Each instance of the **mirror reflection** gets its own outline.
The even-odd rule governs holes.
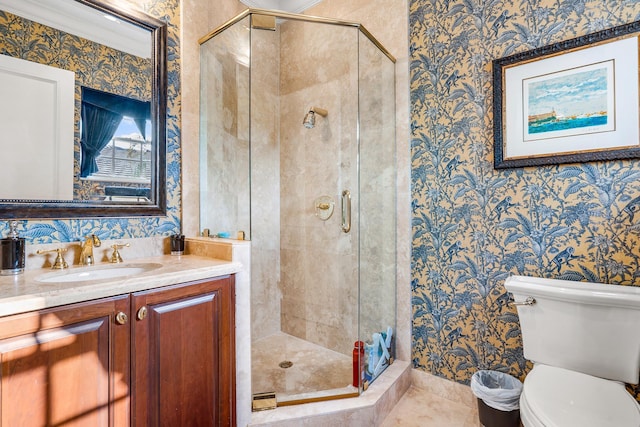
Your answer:
[[[9,101],[0,107],[0,125],[3,130],[0,147],[4,161],[0,173],[0,209],[8,203],[44,203],[47,209],[67,204],[73,208],[126,205],[163,207],[159,189],[165,186],[158,178],[164,179],[164,109],[166,102],[157,95],[163,94],[165,55],[158,50],[164,38],[158,36],[159,29],[166,38],[165,24],[137,12],[116,10],[97,0],[0,0],[0,93]],[[108,214],[119,215],[113,209]]]

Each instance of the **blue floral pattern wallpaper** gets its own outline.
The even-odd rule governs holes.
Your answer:
[[[20,220],[18,231],[21,236],[26,238],[29,244],[34,244],[75,241],[88,234],[93,233],[104,239],[135,238],[174,234],[180,230],[181,207],[180,202],[180,80],[179,57],[179,33],[180,13],[178,0],[129,0],[131,8],[142,11],[168,24],[168,37],[167,138],[167,217],[151,217],[104,219]],[[108,79],[108,74],[101,62],[84,61],[83,66],[90,66],[96,68],[86,73],[92,76],[100,75]],[[0,236],[5,237],[8,231],[8,221],[0,221]],[[148,77],[139,81],[141,85],[148,85]],[[47,63],[56,64],[56,58],[47,58]],[[113,78],[119,81],[121,77],[114,74]]]
[[[413,248],[412,255],[413,367],[468,385],[472,374],[479,369],[499,370],[523,379],[530,366],[523,356],[520,330],[515,308],[507,304],[509,297],[503,285],[507,276],[515,274],[640,286],[640,160],[617,161],[493,170],[493,133],[492,60],[640,19],[640,2],[633,0],[411,0],[410,5],[410,67]]]

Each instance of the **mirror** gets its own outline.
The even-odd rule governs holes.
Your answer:
[[[0,91],[3,101],[0,111],[0,127],[3,131],[0,141],[0,218],[55,218],[165,215],[166,207],[166,144],[167,28],[165,23],[141,12],[100,0],[0,0]]]

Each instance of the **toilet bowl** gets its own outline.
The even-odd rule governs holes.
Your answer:
[[[640,406],[633,397],[627,392],[623,383],[604,379],[560,368],[552,367],[541,364],[536,364],[525,380],[520,400],[521,419],[526,427],[573,427],[596,426],[605,427],[640,426]]]
[[[506,280],[505,287],[513,296],[518,311],[522,333],[524,356],[535,364],[525,379],[520,400],[520,412],[524,427],[613,427],[640,426],[640,406],[632,395],[626,391],[624,382],[636,384],[640,373],[640,334],[637,330],[640,325],[640,288],[635,287],[513,276]]]

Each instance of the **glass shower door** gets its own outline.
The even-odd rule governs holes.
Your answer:
[[[279,19],[273,30],[251,28],[251,189],[252,265],[256,288],[265,291],[254,298],[254,363],[265,360],[263,367],[254,366],[254,393],[273,386],[279,405],[314,398],[358,393],[352,385],[352,348],[358,337],[358,227],[355,222],[358,202],[357,163],[357,44],[358,30],[352,27],[339,27],[313,22]],[[266,378],[265,383],[259,384],[258,378]]]
[[[360,228],[359,250],[360,256],[359,274],[360,296],[359,335],[365,343],[367,361],[365,371],[366,380],[371,382],[391,364],[395,356],[396,306],[396,198],[397,193],[395,138],[395,65],[369,38],[360,33],[359,48],[359,85],[358,89],[359,109],[359,190],[360,202],[358,223]]]

